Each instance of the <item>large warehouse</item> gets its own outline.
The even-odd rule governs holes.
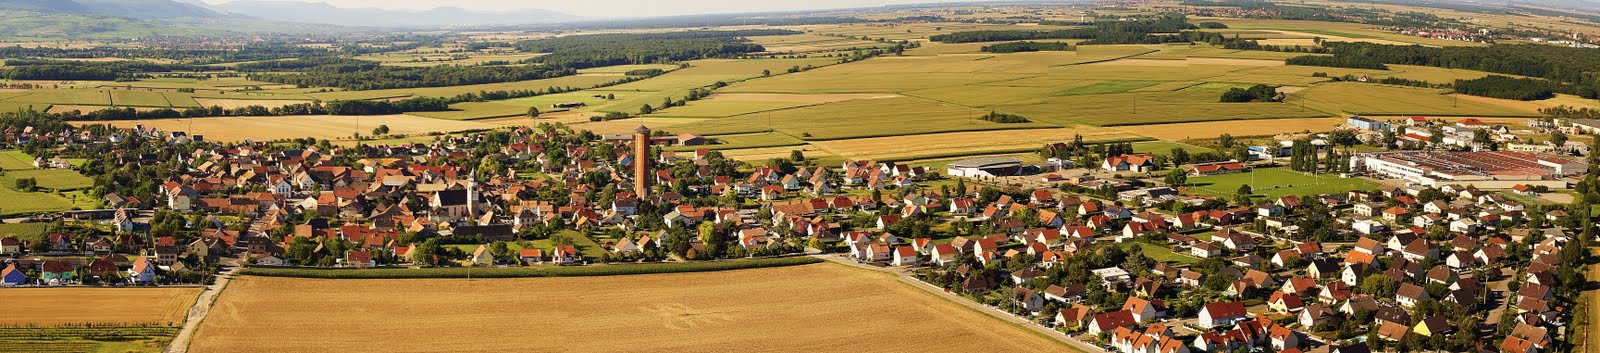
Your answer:
[[[1580,159],[1538,155],[1529,153],[1506,151],[1452,152],[1419,151],[1357,153],[1350,162],[1352,171],[1380,177],[1397,178],[1407,182],[1431,186],[1446,184],[1470,184],[1488,188],[1508,188],[1518,183],[1547,185],[1564,187],[1565,183],[1558,180],[1563,176],[1585,172],[1587,164]]]
[[[1019,159],[1011,157],[983,157],[961,160],[947,164],[947,175],[951,176],[974,177],[1018,176],[1023,169],[1023,163]]]

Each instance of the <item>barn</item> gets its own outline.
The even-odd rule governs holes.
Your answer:
[[[951,176],[975,177],[1019,176],[1023,169],[1023,164],[1020,159],[1009,157],[982,157],[962,160],[947,164],[947,174]]]

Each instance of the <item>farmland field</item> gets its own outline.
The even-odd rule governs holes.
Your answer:
[[[976,119],[981,113],[970,108],[911,97],[890,98],[848,101],[784,110],[703,121],[684,125],[680,130],[705,134],[727,134],[764,131],[772,129],[805,139],[834,139],[904,135],[942,132],[1055,127],[1045,123],[995,123]],[[873,119],[863,119],[860,113],[872,113]]]
[[[1251,184],[1254,195],[1274,198],[1285,195],[1311,195],[1325,193],[1335,194],[1353,190],[1367,190],[1375,188],[1377,184],[1358,178],[1341,178],[1336,174],[1324,174],[1319,177],[1304,173],[1292,171],[1285,168],[1257,168],[1253,172],[1193,177],[1188,179],[1190,192],[1223,197],[1234,195],[1241,185]]]
[[[179,130],[205,136],[206,140],[221,141],[241,141],[247,139],[257,141],[310,137],[322,139],[347,139],[358,132],[364,136],[370,134],[372,129],[384,124],[391,128],[391,134],[414,134],[496,128],[507,124],[470,121],[455,121],[406,115],[356,116],[324,116],[219,117],[190,119],[160,119],[95,121],[94,124],[108,124],[119,127],[129,127],[140,124],[164,130]]]
[[[1083,136],[1085,142],[1135,139],[1137,136],[1110,129],[1085,126],[1071,128],[1059,128],[995,131],[961,132],[821,141],[816,141],[811,144],[839,156],[851,159],[902,160],[928,159],[950,156],[971,155],[1036,149],[1046,143],[1070,141],[1077,135]]]
[[[465,280],[458,279],[336,280],[248,277],[235,280],[220,298],[190,346],[195,351],[261,352],[272,351],[413,352],[452,347],[476,351],[505,351],[533,347],[553,351],[829,351],[850,350],[1029,351],[1066,350],[1051,338],[1038,336],[909,287],[886,275],[827,263],[800,266],[715,272],[627,276]],[[360,344],[374,333],[391,332],[382,345]],[[468,331],[469,335],[416,335],[403,332]],[[350,322],[362,322],[362,329],[349,329]]]
[[[1117,129],[1131,133],[1171,141],[1176,141],[1197,138],[1214,138],[1224,133],[1240,136],[1255,136],[1307,130],[1316,132],[1332,130],[1333,127],[1345,123],[1345,118],[1322,118],[1274,119],[1222,121],[1178,123],[1149,125],[1114,127]]]
[[[706,148],[714,150],[749,148],[795,146],[806,144],[802,140],[785,134],[772,132],[759,133],[739,134],[707,136],[707,138],[715,140],[716,144],[692,146],[676,146],[668,148],[669,150],[684,151],[691,151],[701,148]]]
[[[426,117],[453,120],[470,120],[525,115],[528,111],[528,107],[482,102],[464,102],[450,105],[452,110],[447,111],[414,112],[408,114]]]
[[[158,288],[15,288],[3,290],[6,301],[6,315],[0,315],[0,325],[36,325],[40,326],[90,324],[143,325],[181,325],[188,310],[195,300],[201,288],[162,287]]]
[[[34,169],[33,161],[35,157],[30,155],[20,150],[5,150],[0,152],[0,167],[4,170],[11,170]]]
[[[1292,105],[1302,105],[1308,108],[1333,113],[1341,112],[1362,115],[1443,115],[1466,116],[1535,116],[1537,113],[1445,95],[1443,90],[1358,83],[1341,82],[1321,84],[1291,95],[1284,103]]]

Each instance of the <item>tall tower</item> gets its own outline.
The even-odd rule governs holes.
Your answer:
[[[638,197],[642,199],[648,195],[650,181],[653,176],[650,172],[649,139],[651,134],[651,130],[643,125],[640,125],[635,131],[634,147],[635,151],[634,162],[635,160],[635,191]]]

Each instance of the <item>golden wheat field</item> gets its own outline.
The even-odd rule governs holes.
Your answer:
[[[69,324],[140,324],[181,325],[187,310],[193,305],[201,288],[167,288],[16,288],[0,290],[0,302],[4,303],[0,313],[0,325],[30,325],[45,326]]]
[[[1057,342],[928,294],[884,274],[832,264],[699,273],[590,277],[463,280],[459,279],[337,280],[244,277],[233,281],[214,306],[189,347],[192,352],[482,352],[492,351],[615,352],[711,351],[722,352],[907,351],[967,352],[986,351],[1020,352],[1067,351]]]

